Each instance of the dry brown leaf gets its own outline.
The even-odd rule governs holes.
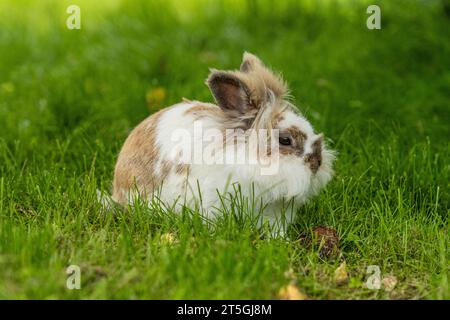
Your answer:
[[[291,283],[291,284],[281,288],[278,293],[278,298],[282,300],[307,300],[308,298],[307,296],[298,289],[296,285]]]
[[[335,281],[338,285],[342,285],[348,282],[348,274],[346,268],[346,263],[345,261],[340,264],[340,266],[335,270],[335,274],[334,277]]]
[[[392,291],[395,287],[398,282],[397,278],[395,276],[391,275],[383,278],[382,281],[383,286],[386,291]]]

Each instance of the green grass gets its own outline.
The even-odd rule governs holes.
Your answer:
[[[439,1],[376,1],[382,8],[382,30],[368,30],[365,25],[367,1],[286,1],[281,5],[274,1],[4,1],[0,6],[0,298],[262,298],[277,298],[278,290],[290,281],[285,272],[291,269],[298,287],[312,299],[390,298],[395,299],[450,299],[449,281],[450,81],[449,5]],[[204,82],[210,68],[236,68],[245,49],[254,53],[285,75],[299,107],[316,127],[332,140],[332,147],[339,152],[335,178],[319,196],[301,209],[289,241],[260,239],[256,231],[232,216],[220,220],[212,229],[200,222],[198,214],[188,211],[178,216],[160,208],[136,207],[130,212],[105,213],[96,199],[95,189],[110,191],[115,158],[130,129],[155,110],[179,101],[183,97],[207,101],[213,100]],[[319,224],[336,228],[341,238],[341,248],[350,276],[349,283],[339,287],[332,278],[340,260],[318,258],[318,248],[305,246],[295,240],[297,232],[309,232]],[[399,280],[393,291],[364,289],[367,265],[379,265],[382,276],[393,275]],[[79,3],[82,15],[82,30],[68,30],[65,26],[67,4]],[[81,290],[67,290],[65,269],[72,264],[81,266]],[[163,101],[151,101],[153,88],[164,88],[166,95]],[[165,234],[171,234],[177,242],[165,241]]]

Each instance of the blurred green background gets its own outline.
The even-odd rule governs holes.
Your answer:
[[[450,3],[446,1],[314,1],[234,0],[200,1],[49,1],[0,0],[0,270],[0,297],[140,297],[273,298],[284,282],[283,269],[293,267],[306,292],[314,298],[448,298],[448,232],[450,157]],[[282,74],[289,84],[295,102],[319,132],[324,132],[339,153],[335,180],[324,194],[303,209],[297,228],[307,229],[316,224],[326,224],[338,228],[354,271],[353,286],[342,290],[329,282],[334,266],[311,260],[308,249],[263,243],[260,249],[233,241],[227,257],[230,269],[235,260],[261,261],[260,269],[236,274],[228,269],[229,278],[220,272],[220,263],[205,249],[193,249],[190,235],[184,242],[205,264],[191,266],[211,270],[205,278],[190,279],[188,271],[159,269],[137,261],[132,251],[120,257],[123,271],[131,265],[148,271],[148,286],[134,290],[133,283],[118,285],[125,273],[114,273],[108,277],[92,278],[92,287],[75,294],[64,289],[64,269],[69,260],[83,261],[92,266],[112,267],[121,245],[142,248],[150,244],[141,239],[142,230],[100,218],[94,189],[110,190],[114,162],[124,140],[132,127],[154,111],[187,98],[212,102],[212,98],[204,82],[211,68],[238,69],[243,51],[250,51]],[[394,292],[358,290],[368,264],[378,264],[398,274],[400,290]],[[368,4],[381,6],[381,30],[369,30],[366,26]],[[81,30],[68,30],[66,7],[76,3],[81,9]],[[169,254],[164,258],[171,267],[178,256]],[[223,238],[217,236],[204,241],[211,245]],[[99,253],[103,248],[110,250],[110,260]],[[280,261],[264,262],[273,254]],[[121,238],[128,231],[131,237],[126,241]],[[206,286],[215,280],[217,287]]]

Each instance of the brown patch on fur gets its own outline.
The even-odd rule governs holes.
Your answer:
[[[284,117],[283,112],[277,112],[277,113],[273,115],[272,120],[272,127],[275,128],[278,124],[279,123],[284,120]]]
[[[167,109],[163,109],[149,117],[134,128],[126,140],[118,157],[116,165],[113,186],[113,196],[115,200],[122,204],[126,204],[127,201],[126,194],[136,187],[139,193],[144,196],[152,193],[162,182],[165,177],[170,171],[171,165],[168,161],[162,161],[160,170],[156,170],[159,152],[159,148],[156,144],[156,128],[159,120],[162,115]]]
[[[322,163],[322,136],[321,136],[312,144],[312,148],[313,152],[312,153],[307,155],[304,162],[308,163],[313,173],[317,172]]]
[[[285,130],[292,141],[292,145],[288,146],[280,145],[280,154],[286,155],[290,155],[292,154],[298,156],[299,156],[303,155],[304,151],[304,145],[307,138],[306,134],[303,132],[298,128],[294,126],[292,126]],[[280,137],[284,134],[280,133]]]
[[[298,128],[294,126],[292,126],[287,129],[287,130],[291,135],[294,140],[295,141],[299,144],[304,144],[307,138],[307,135]]]
[[[203,118],[213,118],[220,122],[220,123],[224,123],[228,118],[226,114],[217,106],[212,104],[196,104],[191,107],[184,112],[185,115],[190,115],[194,116],[195,120],[199,120]]]
[[[215,113],[222,110],[213,105],[205,104],[198,104],[194,105],[183,113],[186,115],[192,114],[197,115],[206,115],[209,113]]]
[[[224,131],[227,129],[236,129],[240,128],[244,130],[248,129],[250,127],[252,119],[240,119],[239,117],[235,116],[228,112],[224,112],[221,108],[216,105],[208,103],[200,103],[194,105],[183,113],[186,115],[190,115],[194,116],[195,120],[199,120],[203,118],[210,118],[223,125],[220,129]]]

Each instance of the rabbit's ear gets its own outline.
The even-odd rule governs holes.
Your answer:
[[[250,93],[249,89],[245,83],[238,77],[236,73],[223,71],[212,70],[210,75],[206,82],[210,89],[218,105],[225,111],[236,111],[240,113],[245,113],[249,107]]]
[[[253,71],[258,67],[263,67],[264,65],[258,57],[248,52],[244,52],[242,62],[240,66],[240,71],[243,72],[248,72]]]
[[[252,87],[252,93],[259,94],[267,89],[272,90],[276,97],[281,98],[285,98],[288,94],[288,89],[287,85],[282,78],[280,74],[274,72],[269,68],[267,68],[261,60],[256,56],[250,53],[245,52],[243,56],[243,60],[241,64],[240,69],[241,73],[249,78],[253,79],[252,83],[253,83],[255,88]]]

